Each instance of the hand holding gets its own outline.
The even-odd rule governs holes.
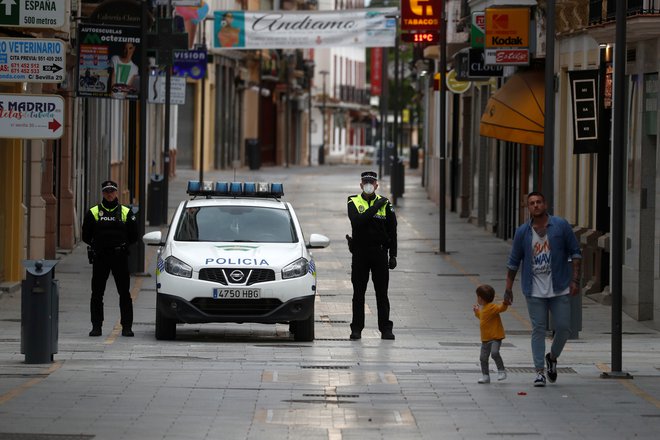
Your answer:
[[[390,255],[388,265],[389,269],[395,269],[397,265],[396,257]]]
[[[513,302],[513,295],[511,290],[505,290],[503,303],[507,305],[511,305]]]

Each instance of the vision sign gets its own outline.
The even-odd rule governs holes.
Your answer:
[[[64,26],[65,10],[65,0],[0,0],[0,26],[24,27],[37,28],[57,28]]]
[[[63,135],[64,99],[58,95],[26,95],[0,94],[0,137],[5,138],[28,139],[58,139]]]
[[[64,81],[66,49],[63,41],[54,39],[28,39],[0,38],[0,81],[13,82],[59,83]]]
[[[401,7],[402,16],[401,25],[401,30],[406,31],[422,30],[427,31],[433,30],[440,31],[441,18],[443,9],[443,4],[442,0],[401,0]]]

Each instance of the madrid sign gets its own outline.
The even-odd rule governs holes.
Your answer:
[[[0,94],[0,138],[29,139],[59,139],[63,134],[64,106],[64,99],[58,95],[34,95]]]
[[[0,26],[24,27],[35,28],[58,28],[64,26],[66,4],[65,0],[0,0]]]
[[[27,82],[50,83],[58,83],[63,82],[66,70],[65,66],[66,50],[64,42],[56,39],[34,39],[0,38],[0,82]]]

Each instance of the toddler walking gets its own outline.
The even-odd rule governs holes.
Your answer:
[[[499,353],[502,341],[506,337],[500,316],[501,313],[507,310],[508,305],[503,303],[502,305],[493,304],[495,292],[492,286],[484,284],[479,286],[476,290],[477,302],[473,307],[474,314],[480,321],[480,332],[482,344],[481,346],[480,361],[482,373],[482,378],[477,381],[481,384],[486,384],[490,383],[489,365],[489,357],[492,357],[498,369],[498,380],[502,380],[506,379],[507,375],[500,353]]]

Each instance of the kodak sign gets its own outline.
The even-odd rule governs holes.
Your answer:
[[[401,10],[402,14],[401,27],[401,31],[431,31],[440,29],[443,5],[443,0],[401,0]]]
[[[504,47],[513,48],[529,48],[530,8],[486,8],[485,48],[500,48]]]

